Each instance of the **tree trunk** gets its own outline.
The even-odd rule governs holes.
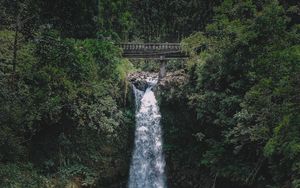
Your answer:
[[[18,45],[19,32],[20,26],[20,14],[18,14],[16,18],[15,29],[14,43],[13,48],[13,58],[12,62],[13,66],[13,76],[15,76],[17,63],[17,59]]]

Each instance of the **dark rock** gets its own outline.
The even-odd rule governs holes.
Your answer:
[[[189,80],[189,76],[183,71],[185,70],[180,70],[176,71],[167,73],[167,75],[159,81],[158,86],[161,89],[167,89],[173,87],[177,88],[176,87],[187,84],[188,80]]]
[[[127,77],[128,80],[138,89],[144,91],[148,88],[147,78],[151,77],[153,78],[158,77],[158,73],[144,72],[133,72],[135,73],[130,73]]]
[[[176,88],[180,86],[184,85],[188,82],[189,78],[187,74],[182,70],[177,70],[179,71],[171,72],[167,73],[167,74],[164,78],[160,79],[156,87],[152,89],[156,91],[159,90],[167,90],[173,87]],[[127,78],[136,88],[140,90],[145,91],[149,86],[147,82],[147,78],[151,77],[152,78],[158,78],[158,73],[148,72],[133,72],[135,73],[130,73],[127,77]]]

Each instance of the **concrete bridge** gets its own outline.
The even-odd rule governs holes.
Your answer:
[[[180,43],[122,43],[118,45],[123,49],[123,57],[134,59],[184,59],[188,58],[188,54],[184,53],[181,48]]]
[[[159,60],[160,62],[160,70],[159,77],[161,78],[165,76],[166,74],[166,62],[171,59],[186,59],[190,56],[182,50],[180,43],[122,43],[118,46],[123,49],[123,57],[131,59],[148,59]]]

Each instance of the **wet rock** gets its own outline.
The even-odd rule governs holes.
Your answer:
[[[176,71],[167,73],[167,75],[159,81],[158,86],[161,89],[167,89],[173,87],[185,85],[188,81],[189,79],[188,75],[183,71],[185,70],[180,70]]]
[[[164,78],[160,80],[155,89],[155,93],[157,97],[159,102],[164,101],[174,102],[175,101],[179,102],[185,99],[186,95],[186,87],[189,81],[189,77],[185,72],[184,70],[177,70],[179,71],[169,72]]]
[[[138,89],[144,91],[148,88],[147,78],[151,77],[152,78],[156,78],[158,77],[158,73],[148,72],[133,72],[135,73],[130,73],[127,77],[127,78],[129,81],[130,82]]]
[[[177,88],[179,86],[185,85],[188,81],[189,77],[188,76],[184,71],[185,70],[180,70],[172,72],[168,72],[166,76],[164,78],[160,79],[156,87],[152,88],[156,91],[159,90],[167,90],[173,87],[173,88]],[[148,88],[147,78],[157,78],[158,80],[158,73],[152,72],[133,72],[135,73],[130,73],[127,77],[128,80],[138,89],[144,91]]]

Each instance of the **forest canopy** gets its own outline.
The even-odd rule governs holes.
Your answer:
[[[134,136],[135,112],[130,85],[127,79],[128,73],[143,69],[122,56],[122,50],[116,45],[121,42],[178,42],[191,57],[178,67],[176,63],[170,65],[171,69],[185,73],[186,79],[181,84],[170,85],[157,93],[161,110],[164,142],[163,146],[166,157],[167,179],[170,187],[184,187],[249,188],[300,188],[300,16],[300,3],[296,0],[164,0],[89,0],[0,0],[0,187],[126,187]]]

